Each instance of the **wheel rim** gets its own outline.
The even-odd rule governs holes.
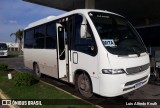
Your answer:
[[[84,78],[84,79],[81,80],[80,85],[80,89],[84,91],[84,92],[88,92],[89,90],[89,84],[88,80]]]
[[[88,98],[92,96],[93,95],[91,87],[89,78],[87,77],[89,76],[84,75],[80,75],[78,79],[78,88],[80,92],[83,96]]]

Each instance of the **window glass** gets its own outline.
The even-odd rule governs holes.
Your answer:
[[[0,50],[7,50],[7,45],[4,43],[0,43]]]
[[[30,30],[26,30],[24,33],[24,48],[32,48],[33,47],[34,33],[34,29],[28,29]]]
[[[141,39],[131,24],[124,18],[119,16],[106,13],[98,12],[89,12],[89,15],[92,21],[95,26],[105,48],[111,53],[117,55],[124,55],[135,54],[140,55],[140,53],[142,53],[146,52],[146,49]]]
[[[44,48],[44,38],[38,38],[34,40],[34,48]]]
[[[57,46],[56,37],[46,37],[46,48],[49,49],[56,49]]]
[[[43,25],[39,27],[39,34],[40,36],[38,37],[44,37],[46,34],[46,25]]]
[[[57,40],[56,35],[57,37],[56,28],[56,23],[52,22],[51,22],[47,24],[47,29],[46,42],[46,48],[49,49],[56,49],[57,45],[57,41],[56,38]]]
[[[45,34],[46,30],[46,29],[45,25],[40,26],[35,28],[35,32],[34,36],[35,38],[44,37],[46,33]]]
[[[49,24],[44,24],[33,28],[25,31],[24,42],[24,47],[27,48],[44,49],[42,48],[51,49],[56,49],[57,45],[57,40],[56,27],[56,23],[52,22],[47,23]]]
[[[58,27],[58,35],[59,49],[59,58],[60,60],[64,60],[65,58],[65,44],[64,40],[65,42],[64,31],[64,27]]]
[[[34,34],[34,30],[32,29],[30,29],[26,31],[25,34],[24,38],[27,39],[33,39],[34,35],[33,37]]]
[[[56,37],[57,33],[56,35],[56,24],[53,22],[52,22],[48,24],[47,27],[47,36]]]
[[[33,42],[35,42],[33,44],[34,48],[44,48],[45,44],[44,41],[45,43],[44,39],[45,41],[46,31],[46,25],[40,25],[42,26],[35,27],[35,31],[34,38]]]
[[[96,46],[93,34],[88,22],[87,21],[86,27],[86,31],[84,31],[86,36],[85,37],[87,38],[82,37],[81,34],[83,18],[81,15],[76,15],[75,18],[75,37],[74,41],[75,39],[74,43],[75,47],[74,45],[75,50],[88,54],[93,56],[95,55],[97,50],[96,51]]]
[[[24,47],[27,48],[32,48],[33,46],[33,40],[27,40],[27,38],[24,42]]]

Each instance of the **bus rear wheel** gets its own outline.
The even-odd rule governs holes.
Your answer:
[[[88,75],[84,74],[80,74],[78,77],[78,89],[83,96],[87,98],[89,98],[93,95],[92,90],[91,82]]]
[[[39,70],[39,65],[38,64],[34,64],[34,71],[36,75],[37,78],[40,78],[41,77],[40,68]]]

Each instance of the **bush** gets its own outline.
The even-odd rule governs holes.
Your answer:
[[[8,65],[6,64],[0,63],[0,70],[7,70],[8,69]]]
[[[25,72],[17,72],[13,79],[14,85],[17,86],[29,86],[33,85],[36,81],[34,77],[31,73]]]

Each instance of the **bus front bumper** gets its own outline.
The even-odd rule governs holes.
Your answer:
[[[121,74],[113,75],[105,74],[101,74],[100,79],[100,91],[99,91],[101,96],[112,97],[118,96],[132,91],[141,87],[146,84],[147,84],[148,81],[150,76],[150,68],[148,68],[148,69],[140,73],[132,75]]]
[[[4,57],[8,56],[8,53],[6,52],[0,52],[0,57]]]

